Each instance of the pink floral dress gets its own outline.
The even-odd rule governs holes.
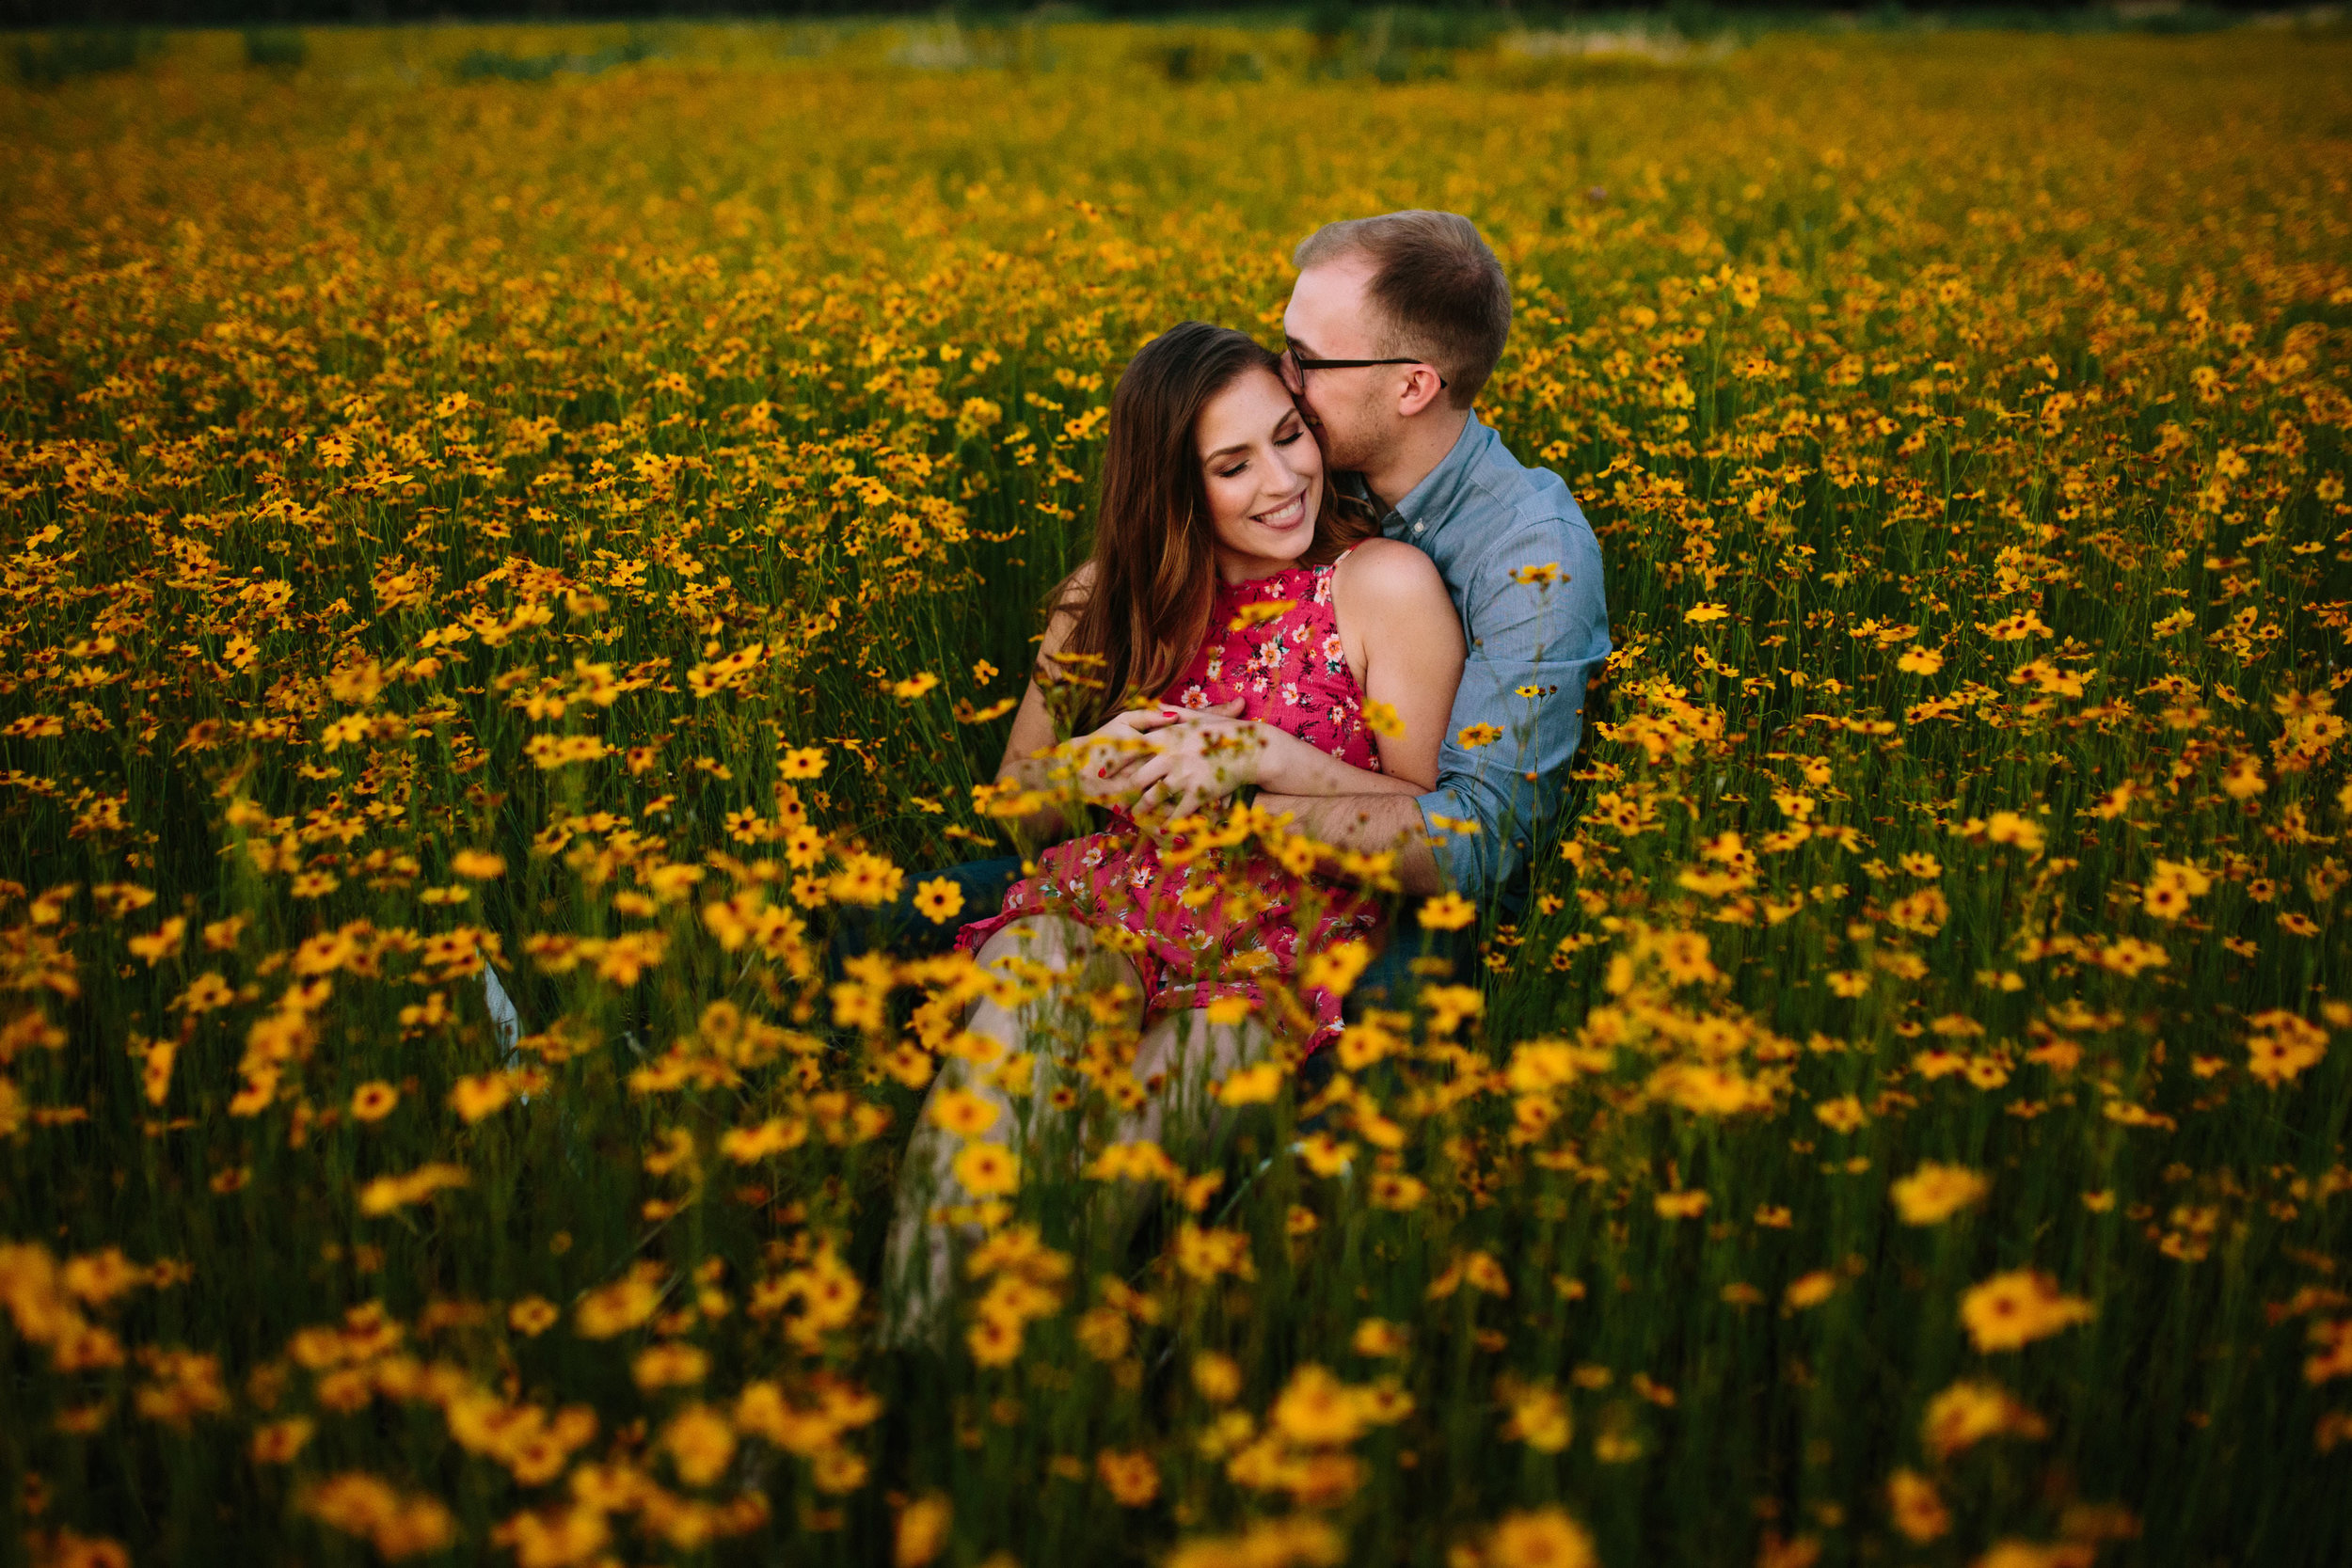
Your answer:
[[[1051,913],[1129,933],[1126,948],[1142,980],[1147,1025],[1168,1013],[1233,997],[1264,1004],[1261,979],[1293,980],[1301,946],[1310,954],[1379,930],[1379,908],[1349,888],[1289,871],[1254,842],[1221,849],[1172,865],[1120,813],[1111,828],[1054,846],[1039,857],[1039,874],[1013,884],[999,913],[963,927],[958,950],[974,953],[993,932],[1025,916]],[[1344,655],[1331,599],[1336,562],[1216,588],[1205,642],[1162,700],[1198,709],[1241,698],[1243,718],[1278,727],[1359,768],[1379,769],[1376,743],[1362,716],[1362,694]],[[1317,986],[1297,993],[1313,1015],[1310,1052],[1336,1038],[1341,1027],[1341,999]],[[1246,606],[1279,606],[1268,618],[1237,626]],[[1278,1030],[1281,1022],[1269,1012],[1260,1016]]]

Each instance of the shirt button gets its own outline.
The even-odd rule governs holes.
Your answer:
[[[1412,533],[1419,534],[1423,532],[1425,525],[1421,522],[1417,522],[1412,525]]]

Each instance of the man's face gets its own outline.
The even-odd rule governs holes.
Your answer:
[[[1356,359],[1384,357],[1368,293],[1372,265],[1362,258],[1343,257],[1307,267],[1297,279],[1283,316],[1285,337],[1297,355],[1306,358]],[[1342,469],[1362,469],[1375,467],[1379,454],[1394,442],[1399,417],[1394,393],[1400,367],[1371,367],[1304,372],[1305,389],[1301,397],[1330,467]]]

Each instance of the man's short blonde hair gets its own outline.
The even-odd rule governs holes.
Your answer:
[[[1453,407],[1469,409],[1495,368],[1507,340],[1511,312],[1510,290],[1500,261],[1468,218],[1452,213],[1412,210],[1327,224],[1298,245],[1293,260],[1299,269],[1359,255],[1370,261],[1373,272],[1367,293],[1382,318],[1383,353],[1415,356],[1436,366],[1444,378]]]

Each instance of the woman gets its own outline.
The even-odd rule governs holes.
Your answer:
[[[968,1204],[952,1172],[959,1136],[1003,1142],[1022,1120],[1005,1088],[967,1054],[1010,1061],[1054,1027],[1050,1010],[1080,988],[1098,998],[1089,1019],[1121,997],[1139,1034],[1128,1082],[1168,1085],[1137,1105],[1121,1139],[1157,1139],[1175,1091],[1270,1054],[1276,1033],[1258,1013],[1270,980],[1292,981],[1303,925],[1310,952],[1376,929],[1376,908],[1349,890],[1292,872],[1247,844],[1203,852],[1169,825],[1200,831],[1200,809],[1249,784],[1290,795],[1423,794],[1435,786],[1441,736],[1464,661],[1458,618],[1437,570],[1417,548],[1369,534],[1360,515],[1343,516],[1316,445],[1266,350],[1232,329],[1187,322],[1147,343],[1120,377],[1113,400],[1093,554],[1061,587],[998,774],[999,782],[1060,793],[1074,752],[1083,794],[1113,810],[1109,827],[1047,847],[996,915],[967,927],[958,944],[989,969],[1016,955],[1073,977],[1052,997],[976,1003],[966,1026],[982,1048],[947,1063],[910,1148],[890,1245],[894,1286],[923,1287],[944,1301],[946,1250],[922,1204]],[[1339,998],[1309,987],[1306,1050],[1339,1033]],[[1047,690],[1075,695],[1075,741],[1057,749]],[[1039,839],[1069,825],[1050,807],[1020,826]],[[1377,743],[1365,711],[1393,712]],[[1050,1064],[1031,1083],[1043,1095],[1057,1076]],[[974,1095],[1001,1114],[976,1113]]]

